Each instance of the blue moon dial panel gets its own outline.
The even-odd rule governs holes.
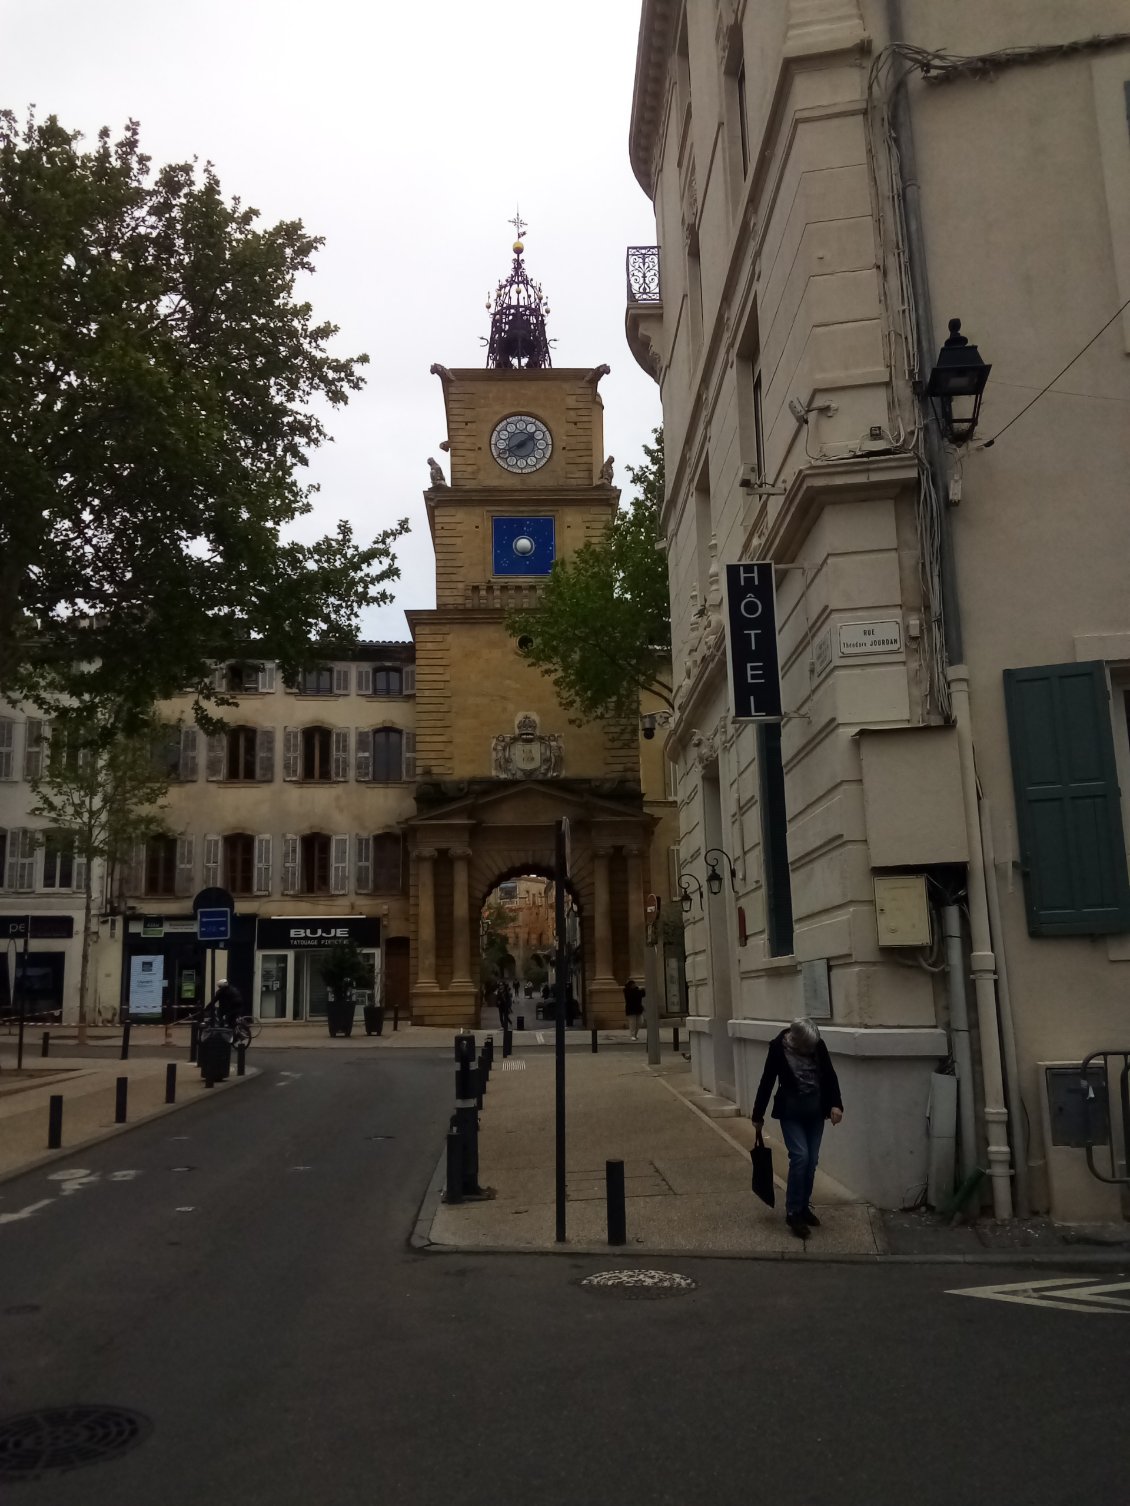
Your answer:
[[[547,575],[552,567],[555,555],[555,519],[551,517],[496,517],[492,519],[493,550],[492,571],[495,576],[528,576]]]

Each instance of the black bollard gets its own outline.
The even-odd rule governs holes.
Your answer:
[[[124,1061],[128,1060],[129,1055],[131,1024],[128,1018],[123,1025],[122,1041],[121,1046],[120,1059]]]
[[[450,1204],[461,1203],[463,1199],[464,1159],[463,1140],[457,1129],[451,1128],[446,1136],[446,1180],[445,1201]]]
[[[49,1100],[48,1149],[61,1148],[63,1111],[63,1095],[52,1095]]]
[[[190,1064],[194,1064],[198,1061],[199,1038],[199,1027],[198,1022],[193,1021],[190,1026],[189,1059]]]
[[[454,1037],[454,1056],[456,1061],[462,1061],[475,1062],[476,1046],[475,1036],[468,1032],[461,1032]]]
[[[675,1026],[673,1029],[673,1050],[678,1053],[680,1044],[679,1035],[679,1027]]]
[[[469,1064],[460,1063],[461,1070],[457,1077],[457,1097],[453,1125],[458,1130],[463,1152],[463,1189],[465,1194],[477,1194],[480,1190],[478,1182],[478,1116],[476,1102],[477,1074]]]
[[[503,1032],[503,1038],[502,1053],[504,1058],[509,1057],[512,1052],[512,1031],[507,1027]]]
[[[246,1068],[245,1064],[246,1060],[246,1046],[242,1044],[237,1047],[237,1068],[236,1073],[237,1077],[244,1077]]]
[[[623,1161],[608,1160],[606,1166],[607,1243],[612,1247],[626,1244],[626,1217]]]
[[[525,1027],[524,1015],[518,1015],[516,1019],[516,1027],[519,1032],[524,1031]]]
[[[122,1124],[127,1123],[127,1099],[129,1078],[124,1076],[116,1078],[115,1115],[115,1123]]]
[[[173,1104],[176,1100],[176,1088],[177,1068],[176,1063],[168,1063],[166,1069],[165,1104]]]
[[[594,1055],[598,1053],[598,1032],[596,1028],[591,1029],[591,1051]]]
[[[50,1034],[46,1030],[42,1036],[41,1057],[46,1058],[49,1054]]]

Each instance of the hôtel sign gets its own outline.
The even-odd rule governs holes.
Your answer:
[[[782,714],[773,565],[766,561],[752,561],[726,565],[728,652],[733,717],[737,720],[781,720]]]

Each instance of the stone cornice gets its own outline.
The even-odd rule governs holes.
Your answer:
[[[629,127],[629,158],[636,179],[649,199],[654,199],[655,188],[653,174],[655,142],[662,120],[667,88],[669,57],[674,43],[676,19],[681,8],[677,0],[644,0],[637,46],[636,67]]]

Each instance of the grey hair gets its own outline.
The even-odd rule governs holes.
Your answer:
[[[806,1017],[798,1017],[792,1021],[788,1035],[789,1045],[805,1054],[811,1054],[815,1051],[820,1038],[819,1029],[811,1019]]]

